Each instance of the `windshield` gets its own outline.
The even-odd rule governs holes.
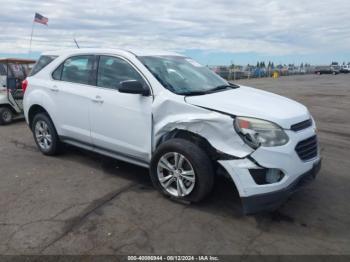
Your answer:
[[[236,87],[230,84],[206,67],[189,58],[177,56],[142,56],[144,57],[139,57],[140,61],[145,65],[164,87],[177,94],[182,95],[200,95]]]

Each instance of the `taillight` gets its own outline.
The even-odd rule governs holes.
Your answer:
[[[22,86],[23,94],[26,90],[28,85],[28,80],[26,79],[22,81]]]

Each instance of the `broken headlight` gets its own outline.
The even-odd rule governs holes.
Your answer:
[[[258,148],[260,145],[266,147],[271,147],[285,145],[289,140],[287,135],[282,128],[275,124],[271,122],[263,120],[253,118],[243,117],[236,117],[234,124],[235,129],[241,136],[245,142],[249,145],[254,148]]]

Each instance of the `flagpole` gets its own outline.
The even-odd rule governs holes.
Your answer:
[[[29,59],[31,56],[31,51],[32,43],[32,39],[34,28],[34,23],[35,23],[33,19],[31,33],[30,40],[29,55]]]

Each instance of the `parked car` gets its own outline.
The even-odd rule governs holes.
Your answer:
[[[317,66],[315,69],[315,74],[321,75],[324,74],[331,74],[335,75],[339,74],[340,71],[339,68],[338,68],[331,66]]]
[[[0,59],[0,125],[8,124],[12,122],[13,119],[19,118],[23,118],[23,108],[22,104],[23,100],[22,81],[27,77],[32,65],[35,63],[35,60],[22,59],[12,58],[7,58],[3,59]]]
[[[317,139],[315,122],[307,108],[295,101],[267,92],[248,87],[231,84],[206,67],[187,57],[175,53],[94,49],[77,49],[47,53],[42,55],[27,82],[24,99],[25,116],[39,150],[46,155],[56,155],[61,148],[63,142],[148,168],[151,179],[156,188],[166,196],[182,201],[197,202],[203,199],[211,190],[217,175],[223,174],[232,180],[240,195],[245,213],[254,213],[259,211],[275,209],[282,203],[304,182],[313,179],[319,170],[321,161]]]
[[[342,67],[340,71],[340,73],[350,73],[350,65],[346,65],[342,66]]]

